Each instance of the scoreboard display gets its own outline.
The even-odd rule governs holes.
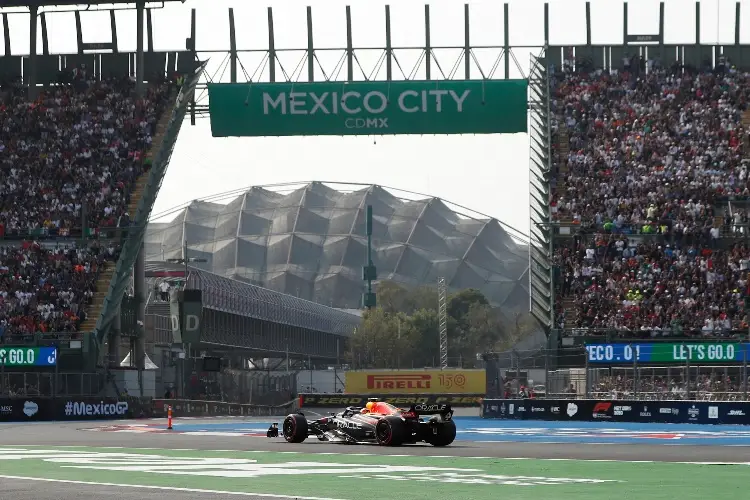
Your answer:
[[[688,361],[698,363],[704,362],[713,363],[725,362],[730,363],[741,363],[750,360],[750,344],[744,343],[637,343],[633,344],[619,343],[603,343],[599,344],[586,344],[588,363],[606,364],[658,363],[677,364],[684,364]]]
[[[57,349],[54,347],[0,347],[0,366],[12,367],[35,366],[55,366],[57,363]]]

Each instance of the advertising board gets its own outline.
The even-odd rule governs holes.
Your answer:
[[[669,364],[702,363],[741,363],[746,360],[750,362],[750,344],[742,343],[642,343],[630,344],[618,343],[604,344],[589,344],[585,346],[589,363],[604,364],[660,363]]]
[[[479,407],[484,399],[484,394],[423,394],[419,395],[405,394],[392,394],[379,397],[379,399],[399,407],[403,407],[412,404],[448,404],[454,407]],[[367,402],[374,395],[352,394],[317,394],[299,394],[300,406],[317,407],[345,408],[349,406],[364,407]]]
[[[599,400],[506,399],[485,399],[482,406],[482,417],[489,418],[520,420],[587,421],[602,421],[648,423],[681,423],[750,425],[750,402],[663,401]]]
[[[345,372],[345,385],[346,393],[364,395],[370,394],[378,396],[392,394],[486,394],[486,370],[458,370],[448,369],[446,370],[381,370],[349,371]]]
[[[24,347],[4,346],[0,348],[0,366],[11,367],[26,367],[30,366],[49,367],[54,367],[57,363],[57,349],[54,347]]]
[[[132,418],[140,414],[137,404],[112,398],[79,398],[71,397],[67,398],[47,399],[43,398],[0,398],[0,422],[51,421],[94,420],[121,419]]]

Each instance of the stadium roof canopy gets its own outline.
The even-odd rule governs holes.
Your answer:
[[[190,264],[216,274],[261,286],[328,306],[352,309],[359,307],[363,290],[362,267],[366,260],[365,212],[367,204],[373,207],[373,258],[380,280],[390,280],[406,285],[436,284],[439,277],[444,277],[450,289],[478,288],[494,304],[515,311],[528,311],[528,254],[525,246],[517,242],[499,221],[488,217],[465,215],[448,202],[432,197],[405,199],[378,185],[347,185],[332,183],[313,182],[279,187],[255,187],[235,193],[228,204],[194,200],[169,222],[150,222],[146,236],[146,259],[151,262],[183,257],[183,242],[188,241],[188,258],[206,259],[205,263]]]

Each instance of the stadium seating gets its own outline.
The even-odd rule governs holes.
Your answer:
[[[42,332],[77,332],[96,308],[92,306],[106,290],[97,290],[111,276],[113,265],[119,255],[121,232],[114,229],[129,225],[134,199],[143,187],[157,124],[168,107],[172,86],[168,82],[150,85],[143,100],[135,96],[133,82],[128,78],[100,81],[86,80],[84,72],[69,84],[49,87],[33,100],[27,99],[21,87],[3,89],[0,93],[0,342],[14,342],[20,337]],[[89,318],[88,326],[92,325],[96,318]]]
[[[701,70],[673,67],[666,70],[651,62],[626,71],[558,72],[555,76],[552,112],[556,121],[554,138],[558,159],[550,202],[553,215],[565,236],[556,237],[554,262],[558,267],[557,325],[568,333],[615,332],[619,337],[732,336],[748,331],[744,302],[750,263],[750,249],[745,240],[748,228],[745,202],[750,194],[748,142],[750,75],[723,66]]]

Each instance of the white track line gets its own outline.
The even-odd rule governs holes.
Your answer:
[[[124,488],[144,489],[169,491],[216,494],[221,495],[244,496],[252,496],[264,498],[282,499],[289,500],[343,500],[329,497],[313,497],[294,495],[269,494],[263,493],[241,492],[201,489],[139,485],[99,482],[53,479],[5,475],[0,475],[0,478],[8,479],[43,482],[62,483],[69,484],[113,487]]]
[[[387,458],[385,457],[402,458],[429,459],[439,458],[444,459],[516,460],[560,461],[583,462],[645,463],[652,464],[675,464],[698,465],[739,465],[750,466],[750,462],[710,462],[676,461],[633,460],[605,459],[565,458],[506,457],[445,455],[435,456],[429,455],[391,454],[330,452],[320,453],[313,451],[282,451],[260,450],[216,450],[194,449],[146,448],[89,446],[71,445],[50,447],[45,445],[13,445],[13,448],[29,448],[40,447],[64,449],[66,448],[95,450],[104,449],[158,451],[162,452],[179,451],[195,452],[246,453],[252,454],[261,453],[327,455],[360,456]],[[5,449],[0,445],[0,452]]]

